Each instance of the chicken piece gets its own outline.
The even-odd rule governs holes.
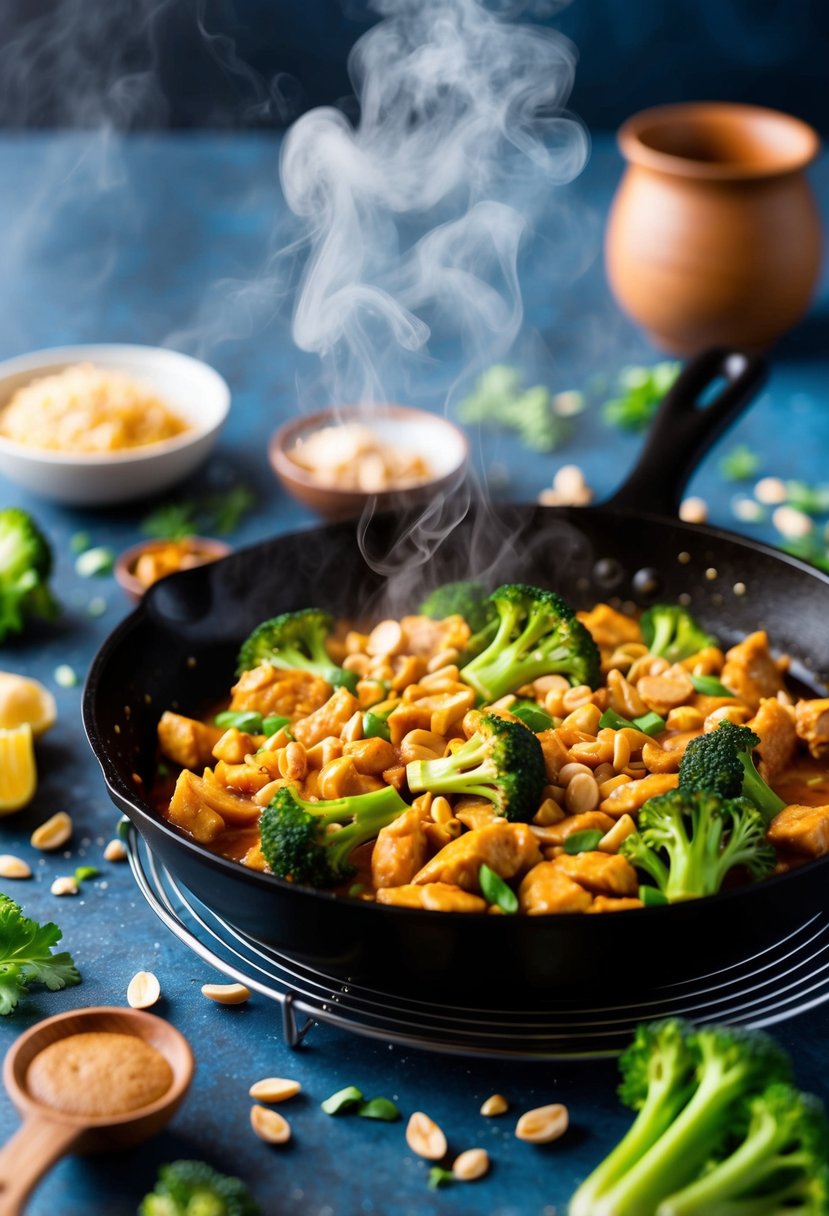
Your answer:
[[[604,834],[614,826],[614,820],[608,815],[600,811],[590,811],[567,816],[554,824],[543,826],[533,826],[531,830],[536,839],[546,847],[562,845],[567,837],[573,833],[588,830],[599,830]]]
[[[618,854],[607,854],[596,851],[589,851],[570,856],[566,854],[561,855],[552,862],[559,870],[594,894],[614,896],[636,896],[639,884],[636,872],[626,858]]]
[[[423,885],[407,885],[379,889],[376,893],[376,902],[380,904],[445,912],[484,913],[489,909],[485,900],[479,896],[471,894],[454,885],[441,882],[434,882]]]
[[[812,756],[819,758],[829,754],[829,697],[798,701],[795,708],[795,723],[797,736],[807,743]]]
[[[797,748],[797,735],[794,715],[790,708],[783,705],[775,698],[764,698],[761,702],[758,712],[747,724],[761,740],[757,749],[760,759],[758,769],[766,782],[773,781],[791,762]]]
[[[583,611],[577,613],[577,617],[588,630],[596,643],[600,648],[615,649],[626,643],[642,643],[643,639],[639,625],[635,620],[615,610],[606,603],[598,603],[589,612]]]
[[[644,906],[641,900],[637,898],[612,898],[602,895],[598,895],[594,900],[590,907],[587,909],[588,913],[615,912],[623,911],[641,908]]]
[[[528,915],[544,915],[573,912],[585,912],[594,900],[592,894],[562,871],[555,862],[543,861],[530,870],[521,882],[519,890],[519,910]]]
[[[216,763],[213,771],[217,784],[244,797],[252,797],[263,789],[273,779],[268,767],[260,766],[254,763],[229,764],[221,760]]]
[[[377,776],[397,763],[397,755],[391,743],[379,737],[372,737],[367,739],[363,739],[345,743],[343,753],[352,758],[354,765],[358,772]]]
[[[547,780],[550,784],[557,784],[560,771],[565,765],[571,762],[568,747],[562,738],[558,729],[552,728],[539,732],[537,736],[541,745],[545,767],[545,773]]]
[[[678,773],[654,773],[646,777],[616,787],[600,804],[600,811],[616,819],[625,813],[630,814],[637,812],[650,798],[667,792],[678,785]]]
[[[283,716],[291,718],[308,715],[324,704],[331,695],[331,685],[319,676],[307,671],[277,668],[268,663],[264,663],[242,674],[232,690],[230,710],[259,712],[264,716]]]
[[[454,804],[454,815],[465,827],[472,830],[481,828],[499,820],[491,800],[477,798],[470,796],[464,796],[457,799]]]
[[[372,886],[377,890],[409,884],[428,859],[430,848],[422,811],[411,808],[379,832],[372,852],[371,865]]]
[[[255,753],[262,736],[255,737],[248,733],[240,731],[235,728],[229,728],[220,738],[212,749],[212,755],[215,759],[223,761],[229,764],[238,764],[244,762],[246,756]]]
[[[207,777],[203,778],[185,769],[179,776],[167,813],[168,821],[186,831],[201,843],[210,843],[225,830],[226,825],[243,826],[255,823],[260,813],[260,808],[256,804],[236,797]]]
[[[340,732],[351,717],[360,708],[356,699],[345,687],[340,687],[317,709],[306,717],[296,722],[292,728],[295,740],[308,748],[313,746],[329,736],[339,736]]]
[[[814,857],[822,856],[829,852],[829,806],[810,806],[799,804],[794,804],[784,808],[772,821],[767,833],[768,840],[776,847]]]
[[[769,651],[766,631],[758,631],[749,635],[741,642],[726,652],[726,661],[722,669],[721,678],[723,684],[754,709],[758,709],[762,698],[773,697],[784,688],[781,671]]]
[[[221,729],[209,726],[196,720],[165,710],[158,724],[157,731],[160,749],[164,756],[186,769],[200,769],[212,762],[212,750],[224,733]]]
[[[400,622],[404,639],[404,650],[406,654],[418,656],[428,660],[438,654],[451,649],[464,650],[472,631],[460,615],[453,615],[441,620],[434,620],[428,617],[417,615],[403,617]]]
[[[490,825],[465,833],[440,850],[414,877],[413,882],[418,885],[438,882],[456,885],[468,891],[476,892],[480,889],[478,878],[480,866],[485,863],[502,878],[508,880],[521,875],[542,860],[538,845],[528,825],[499,820]]]

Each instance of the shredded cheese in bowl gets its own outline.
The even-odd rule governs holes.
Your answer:
[[[85,363],[70,366],[57,373],[35,379],[16,392],[0,412],[0,436],[30,447],[67,452],[101,454],[144,446],[172,438],[190,429],[190,424],[176,414],[142,382],[125,374]]]

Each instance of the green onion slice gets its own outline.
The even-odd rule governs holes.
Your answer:
[[[724,686],[719,680],[712,676],[698,675],[691,674],[690,678],[696,692],[705,695],[727,697],[733,697],[734,695],[732,691]]]
[[[500,908],[504,913],[513,914],[518,911],[518,899],[514,892],[502,878],[483,862],[479,870],[479,884],[483,895],[487,902]]]
[[[358,1105],[357,1116],[378,1120],[392,1122],[400,1118],[400,1112],[397,1106],[389,1099],[382,1097],[376,1097]]]
[[[605,833],[598,829],[587,829],[572,833],[565,838],[563,845],[565,853],[572,855],[595,850]]]
[[[358,1105],[363,1102],[363,1094],[356,1086],[348,1086],[331,1095],[321,1103],[321,1108],[327,1115],[338,1115]]]

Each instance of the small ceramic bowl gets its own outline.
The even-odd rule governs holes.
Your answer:
[[[369,414],[364,407],[354,406],[335,408],[296,418],[280,427],[271,438],[269,449],[270,462],[283,487],[301,503],[328,520],[339,520],[358,517],[369,502],[378,510],[406,508],[457,488],[463,478],[468,458],[467,438],[460,429],[443,417],[424,410],[394,405],[377,406]],[[433,472],[428,481],[394,487],[375,493],[320,482],[307,470],[295,462],[289,454],[297,443],[319,429],[346,423],[360,423],[369,426],[381,442],[400,451],[420,455]]]
[[[220,559],[232,552],[231,546],[221,540],[203,537],[193,536],[180,541],[175,541],[159,539],[140,542],[121,553],[115,562],[114,573],[116,580],[132,599],[139,600],[151,584],[141,580],[135,571],[142,556],[160,553],[172,545],[180,548],[183,562],[177,569],[186,569]],[[173,573],[177,571],[171,569],[166,573]]]
[[[39,377],[56,373],[73,364],[88,363],[104,369],[124,373],[141,381],[191,425],[188,430],[168,440],[116,452],[96,454],[68,453],[23,445],[0,436],[0,475],[41,496],[66,505],[96,507],[130,501],[163,491],[192,473],[209,455],[230,408],[230,391],[224,379],[210,366],[173,350],[131,345],[79,345],[35,352],[0,363],[0,409],[17,390]]]

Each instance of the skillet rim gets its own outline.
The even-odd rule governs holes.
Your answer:
[[[96,653],[85,680],[82,704],[82,719],[87,741],[100,767],[110,798],[144,835],[137,820],[145,819],[174,842],[182,845],[209,868],[267,890],[296,893],[329,903],[342,902],[344,897],[326,889],[307,886],[243,866],[241,862],[213,853],[140,803],[104,747],[97,726],[97,687],[111,654],[126,635],[143,623],[148,614],[146,606],[160,582],[205,578],[210,571],[283,538],[311,532],[324,533],[355,525],[355,520],[336,523],[312,523],[275,534],[238,549],[208,565],[171,574],[151,587],[135,608],[109,634]],[[603,503],[575,508],[545,506],[537,503],[508,501],[504,506],[570,520],[584,512],[593,517],[610,516],[615,520],[622,516],[638,523],[666,525],[696,538],[703,537],[753,552],[801,572],[829,590],[829,575],[808,563],[769,544],[715,526],[690,524],[666,515]],[[741,900],[758,889],[780,888],[803,872],[829,866],[829,854],[809,860],[787,872],[769,876],[761,881],[702,897],[708,907],[715,901],[722,905]],[[373,901],[352,901],[372,915],[388,913],[434,923],[435,911],[378,904]],[[614,913],[614,920],[647,914],[673,915],[676,919],[698,904],[698,899],[668,905],[629,909]],[[489,913],[441,912],[458,922],[482,922],[489,919]],[[556,924],[581,923],[584,913],[556,913]],[[379,513],[374,517],[381,520],[399,520],[405,513],[391,511]],[[520,917],[521,923],[546,922],[546,917]]]

